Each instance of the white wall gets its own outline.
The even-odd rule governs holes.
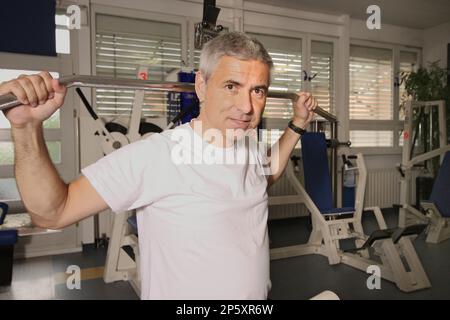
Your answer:
[[[440,65],[443,67],[447,67],[447,44],[450,43],[450,22],[431,28],[424,31],[423,63],[426,67],[428,62],[433,62],[440,59]]]
[[[381,23],[381,30],[371,30],[367,28],[366,21],[353,19],[350,19],[350,38],[353,39],[366,40],[385,43],[405,45],[406,46],[421,47],[423,44],[423,31],[418,29],[413,29]]]

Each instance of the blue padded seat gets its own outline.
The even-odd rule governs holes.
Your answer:
[[[9,286],[12,281],[13,268],[14,246],[16,244],[18,235],[17,230],[0,230],[0,286]]]
[[[13,245],[17,242],[18,238],[18,231],[16,230],[11,230],[7,229],[9,230],[0,230],[0,246],[8,246]]]
[[[328,162],[328,158],[326,140],[325,134],[321,132],[307,132],[301,136],[301,144],[302,156],[304,175],[305,189],[308,194],[321,213],[325,215],[329,215],[350,214],[355,212],[354,207],[334,208],[333,203],[332,188],[331,179]]]
[[[18,230],[6,229],[4,230],[0,230],[0,246],[8,246],[13,245],[17,242],[18,236]],[[8,212],[8,206],[6,203],[0,202],[0,211],[1,209],[0,218],[0,225],[2,225],[6,216]]]
[[[5,230],[0,230],[0,246],[8,246],[13,245],[17,242],[18,234],[17,230],[11,230],[7,229]],[[8,206],[6,203],[0,202],[0,211],[1,209],[0,216],[0,225],[2,225],[6,216],[8,212]]]
[[[14,251],[14,246],[17,242],[18,238],[18,231],[11,229],[7,229],[3,230],[0,230],[0,286],[10,286],[12,279],[13,261]],[[3,224],[6,215],[8,211],[8,204],[0,202],[0,225]]]
[[[4,218],[5,219],[7,212],[8,214],[8,209],[9,207],[7,203],[0,202],[0,224],[1,226],[4,222]]]

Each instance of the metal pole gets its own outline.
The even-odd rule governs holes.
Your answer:
[[[195,88],[193,84],[188,83],[166,82],[160,82],[147,80],[133,79],[123,79],[84,75],[76,75],[72,76],[64,76],[59,79],[59,83],[69,87],[111,88],[112,89],[134,90],[157,91],[188,92],[194,92]],[[10,94],[0,95],[0,110],[2,110],[17,106],[21,104],[14,95]],[[299,96],[296,93],[287,91],[268,91],[268,98],[276,98],[289,99],[293,101],[297,101]],[[331,122],[336,122],[337,118],[332,114],[318,107],[317,107],[314,112]]]
[[[333,197],[333,201],[334,207],[337,207],[337,173],[338,173],[337,168],[337,160],[338,156],[337,152],[337,148],[331,148],[331,173],[332,179]],[[332,139],[337,139],[338,132],[337,123],[338,122],[330,122],[331,138]]]

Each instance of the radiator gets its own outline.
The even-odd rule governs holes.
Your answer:
[[[379,169],[377,170],[372,170],[368,171],[366,186],[364,206],[366,207],[373,206],[377,206],[381,208],[389,208],[393,206],[393,204],[399,204],[400,188],[400,175],[398,171],[394,169]]]
[[[308,215],[308,212],[303,204],[288,204],[290,205],[285,205],[269,206],[269,220],[283,219],[304,216]],[[286,177],[286,175],[283,175],[268,191],[269,198],[271,196],[296,195],[295,191],[291,184]],[[303,185],[303,177],[298,176]]]

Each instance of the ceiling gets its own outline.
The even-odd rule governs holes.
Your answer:
[[[381,23],[389,24],[418,29],[427,29],[450,21],[450,0],[247,0],[253,2],[308,11],[335,14],[349,14],[351,18],[366,20],[369,15],[365,11],[369,5],[378,5],[381,10]]]

